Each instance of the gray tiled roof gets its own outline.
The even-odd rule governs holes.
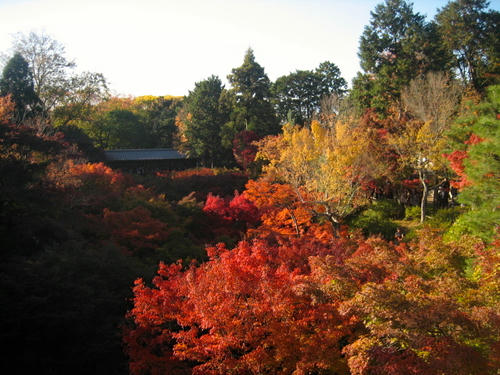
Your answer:
[[[184,155],[173,149],[122,149],[118,150],[110,150],[104,151],[106,160],[109,161],[130,161],[153,160],[164,160],[181,159],[185,159]]]

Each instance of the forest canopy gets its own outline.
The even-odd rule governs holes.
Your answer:
[[[167,96],[113,97],[105,76],[94,72],[77,73],[62,44],[44,33],[17,34],[0,77],[0,299],[0,339],[8,344],[0,368],[4,373],[80,374],[167,374],[478,375],[497,374],[500,367],[500,105],[498,14],[485,0],[454,0],[439,10],[431,21],[414,10],[412,4],[403,0],[387,0],[375,7],[360,39],[358,52],[362,69],[349,87],[333,59],[271,80],[252,49],[245,51],[241,64],[228,72],[228,88],[216,74],[195,83],[186,97]],[[192,169],[114,168],[102,157],[107,149],[176,149],[198,166]]]

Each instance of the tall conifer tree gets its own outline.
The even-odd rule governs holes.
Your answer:
[[[190,92],[185,102],[185,109],[188,114],[186,120],[186,129],[185,133],[191,154],[200,159],[203,165],[223,165],[231,156],[231,149],[226,149],[222,147],[221,140],[221,131],[223,124],[228,121],[229,115],[220,104],[221,96],[224,90],[221,80],[217,76],[212,76],[207,79],[196,83],[194,90]]]
[[[41,111],[40,101],[34,90],[33,78],[26,60],[17,52],[7,63],[3,71],[2,77],[0,81],[0,95],[5,96],[10,95],[12,100],[15,104],[14,116],[13,120],[17,123],[21,123],[26,119],[34,116]]]
[[[270,88],[271,84],[269,78],[265,73],[264,68],[257,63],[252,49],[248,49],[245,56],[243,64],[239,67],[232,70],[232,74],[228,75],[228,79],[232,86],[233,101],[233,105],[230,124],[227,127],[235,133],[244,130],[250,130],[255,132],[260,136],[264,136],[270,134],[275,134],[280,130],[278,121],[270,100],[271,96]]]

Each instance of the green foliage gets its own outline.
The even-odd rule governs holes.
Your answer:
[[[108,149],[121,148],[172,148],[177,141],[177,130],[176,121],[177,111],[182,107],[182,99],[178,97],[156,97],[152,96],[133,98],[113,98],[97,103],[92,103],[92,84],[85,89],[90,92],[82,92],[80,96],[74,97],[65,104],[58,107],[52,112],[52,118],[56,127],[60,130],[66,126],[77,127],[83,130],[93,141],[95,146]],[[88,79],[96,79],[95,76]]]
[[[387,240],[393,240],[397,229],[398,229],[398,225],[391,220],[401,218],[402,212],[402,207],[394,201],[386,200],[382,200],[380,201],[376,201],[366,209],[361,212],[349,220],[349,225],[353,227],[361,229],[366,236],[376,235],[380,235]]]
[[[316,68],[315,73],[318,74],[320,83],[319,82],[320,91],[322,96],[333,94],[340,96],[344,95],[347,87],[347,83],[341,75],[340,70],[337,65],[329,61],[324,61]]]
[[[193,91],[191,91],[185,100],[185,110],[187,113],[185,134],[190,155],[199,159],[204,166],[214,165],[219,166],[226,164],[232,159],[232,152],[230,147],[226,148],[222,146],[221,128],[223,124],[227,122],[229,118],[229,114],[220,103],[221,96],[224,90],[221,80],[217,76],[212,76],[207,79],[196,83]]]
[[[383,112],[387,109],[391,102],[399,98],[400,90],[414,78],[429,71],[436,70],[447,70],[449,57],[440,44],[436,29],[433,24],[426,24],[424,16],[414,12],[411,4],[403,0],[387,0],[382,4],[377,5],[371,15],[370,24],[366,26],[360,40],[359,53],[360,63],[367,76],[359,75],[353,83],[354,96],[360,99],[363,106],[375,108]]]
[[[364,73],[358,72],[352,81],[352,88],[349,93],[349,97],[353,102],[356,108],[357,112],[361,113],[368,108],[373,108],[380,112],[386,108],[385,100],[380,82],[372,78],[372,75]]]
[[[266,135],[278,133],[280,129],[278,121],[271,103],[271,84],[269,79],[265,73],[264,68],[255,61],[253,50],[249,49],[246,53],[243,64],[240,67],[232,69],[232,73],[227,77],[232,86],[231,92],[232,94],[231,116],[226,125],[235,134],[243,130],[250,130],[255,132],[261,137]]]
[[[370,208],[381,214],[383,218],[390,219],[401,219],[404,214],[402,206],[393,200],[376,200]]]
[[[428,221],[427,224],[434,228],[438,228],[443,230],[447,230],[457,219],[464,211],[463,207],[455,206],[453,207],[445,208],[437,210],[431,217]]]
[[[277,115],[282,123],[289,122],[301,124],[305,124],[309,122],[314,112],[318,109],[320,99],[318,83],[318,77],[313,71],[297,71],[286,76],[279,77],[273,84],[272,88],[273,98],[273,102],[276,108]]]
[[[381,213],[371,209],[367,209],[354,219],[350,223],[352,227],[361,229],[366,236],[379,235],[388,240],[394,239],[394,236],[398,227],[397,225],[382,215]]]
[[[499,33],[500,13],[495,10],[488,10],[488,0],[455,0],[440,9],[435,18],[443,44],[453,56],[453,65],[464,82],[471,85],[477,90],[481,91],[490,84],[498,83],[500,71],[499,65],[500,53],[500,37]]]
[[[124,110],[116,109],[102,114],[99,118],[94,121],[86,130],[87,134],[96,141],[96,146],[104,149],[137,148],[144,148],[148,143],[148,135],[143,123],[139,117],[129,110]]]
[[[500,109],[500,85],[489,87],[487,98],[480,104],[471,108],[471,113],[465,116],[465,119],[458,120],[451,133],[466,135],[464,134],[474,135],[464,142],[467,144],[466,150],[467,156],[464,162],[464,170],[468,183],[459,193],[458,201],[467,207],[468,211],[461,216],[450,230],[450,236],[457,238],[460,234],[473,234],[490,243],[498,233],[498,223],[500,223],[500,123],[498,116]]]
[[[17,52],[7,63],[4,67],[0,81],[0,96],[5,96],[10,95],[11,99],[15,105],[14,116],[13,121],[18,124],[41,113],[40,101],[34,90],[33,77],[26,60]]]
[[[461,238],[465,234],[481,237],[485,242],[491,242],[498,234],[496,227],[497,224],[500,220],[500,216],[493,209],[492,214],[486,210],[480,210],[476,211],[471,211],[464,214],[457,219],[446,234],[446,240],[456,240]]]
[[[410,206],[405,208],[405,220],[419,220],[421,215],[421,210],[419,206]]]
[[[272,101],[276,108],[277,115],[282,123],[289,122],[304,124],[308,123],[312,120],[312,116],[319,111],[321,99],[328,95],[334,94],[340,97],[346,92],[346,82],[341,76],[339,68],[334,64],[328,61],[324,61],[315,71],[297,71],[288,75],[280,77],[273,83],[271,90],[273,98]]]
[[[147,143],[145,147],[152,148],[172,148],[177,140],[177,128],[175,124],[177,113],[182,106],[182,98],[176,97],[154,97],[149,100],[140,100],[140,97],[135,100],[140,102],[135,105],[135,113],[140,117],[145,129],[147,136]]]

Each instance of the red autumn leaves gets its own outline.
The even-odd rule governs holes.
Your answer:
[[[263,182],[250,182],[244,194],[238,195],[231,201],[212,196],[207,199],[205,211],[227,223],[238,218],[255,218],[256,206],[261,214],[259,223],[252,221],[251,239],[229,249],[223,243],[206,249],[210,260],[204,263],[161,265],[151,286],[139,278],[134,288],[134,305],[129,315],[132,325],[124,332],[132,373],[241,374],[392,374],[488,374],[498,365],[500,357],[497,348],[500,320],[493,301],[488,296],[498,285],[490,259],[476,263],[474,269],[485,277],[476,279],[464,273],[460,259],[484,254],[484,249],[471,240],[460,244],[444,244],[438,236],[430,231],[421,232],[421,243],[395,245],[377,238],[366,239],[342,230],[333,233],[330,227],[302,219],[298,235],[292,221],[273,226],[291,231],[273,230],[265,223],[267,214],[276,219],[283,210],[296,210],[298,206],[283,190]],[[266,197],[276,204],[266,206]],[[267,195],[258,195],[257,191],[268,191]]]

